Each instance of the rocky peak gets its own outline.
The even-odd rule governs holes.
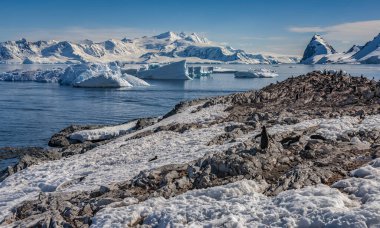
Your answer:
[[[336,52],[334,48],[325,40],[324,40],[322,36],[318,34],[315,34],[312,38],[305,50],[303,56],[302,60],[301,58],[301,63],[309,63],[309,62],[314,56],[318,55],[335,54]]]

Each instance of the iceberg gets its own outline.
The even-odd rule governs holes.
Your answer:
[[[58,81],[60,76],[64,70],[61,68],[53,68],[55,69],[47,70],[31,70],[27,71],[21,70],[19,69],[2,73],[0,73],[0,81],[30,81],[48,83],[54,83]]]
[[[123,74],[122,79],[123,79],[133,86],[150,86],[150,84],[143,80],[137,77],[127,74]]]
[[[276,72],[276,71],[268,69],[250,69],[247,71],[239,71],[235,72],[235,78],[270,78],[277,77],[278,75]]]
[[[204,76],[208,76],[212,74],[213,72],[213,67],[197,66],[187,67],[188,75],[193,78],[198,78]]]
[[[187,71],[186,65],[186,61],[184,60],[182,61],[173,63],[155,68],[146,70],[142,70],[136,73],[139,78],[145,79],[149,79],[168,80],[189,80],[191,79]]]
[[[89,87],[87,88],[95,87],[114,88],[123,87],[144,86],[148,86],[150,85],[143,80],[128,74],[122,74],[120,67],[116,64],[111,63],[107,64],[91,63],[93,64],[87,63],[85,64],[79,64],[68,67],[59,79],[59,83],[62,85],[70,85],[76,87]]]

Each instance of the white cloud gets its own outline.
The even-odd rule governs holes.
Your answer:
[[[324,33],[324,36],[329,40],[339,41],[343,43],[361,42],[365,42],[370,40],[380,32],[380,20],[372,20],[370,21],[362,21],[347,23],[339,24],[330,26],[322,27],[290,27],[289,31],[300,33]]]

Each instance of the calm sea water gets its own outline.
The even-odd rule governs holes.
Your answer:
[[[262,67],[275,69],[281,76],[273,79],[235,79],[233,74],[215,74],[209,77],[187,81],[147,81],[153,86],[141,88],[113,89],[94,89],[72,88],[55,84],[28,82],[0,82],[0,147],[9,146],[46,146],[49,139],[52,134],[71,124],[113,124],[126,122],[136,118],[162,115],[171,110],[174,105],[180,101],[203,97],[214,96],[255,89],[259,89],[273,82],[284,80],[292,75],[298,75],[318,69],[342,69],[353,75],[362,75],[380,80],[380,66],[372,65],[319,65],[315,66],[301,65],[279,65],[279,67],[254,65],[227,65],[221,67],[243,70],[251,67],[258,68]],[[58,65],[0,65],[0,72],[8,71],[14,69],[45,69],[54,67]]]

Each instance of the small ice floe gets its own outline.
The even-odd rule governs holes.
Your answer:
[[[273,70],[267,69],[261,68],[263,69],[250,69],[247,71],[239,71],[235,72],[235,78],[271,78],[276,77],[279,75]]]
[[[190,80],[191,78],[188,73],[185,60],[182,61],[173,63],[167,65],[159,66],[161,65],[153,66],[149,66],[149,69],[145,70],[142,69],[137,72],[137,76],[140,78],[145,79],[169,80]]]
[[[84,64],[79,64],[68,67],[60,77],[59,82],[62,85],[70,85],[76,87],[94,87],[115,88],[122,87],[145,86],[149,86],[149,84],[141,79],[131,75],[126,74],[122,74],[120,67],[116,64],[111,63],[107,64],[93,63],[86,63]]]
[[[213,72],[214,73],[234,73],[238,71],[234,69],[233,69],[218,67],[214,67]]]

